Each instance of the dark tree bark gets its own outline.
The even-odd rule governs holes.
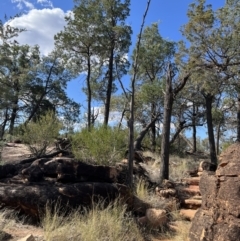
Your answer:
[[[217,159],[215,143],[214,132],[213,126],[212,113],[212,104],[214,97],[213,95],[209,94],[202,93],[205,99],[206,103],[206,112],[207,122],[208,136],[209,142],[210,154],[211,162],[212,164],[217,165]]]
[[[236,141],[239,142],[240,142],[240,94],[238,94],[237,105],[237,136]]]
[[[141,145],[142,141],[149,130],[154,124],[155,127],[155,123],[159,116],[155,116],[155,118],[153,118],[151,122],[142,130],[136,139],[134,143],[134,149],[135,151],[140,150],[141,150]]]
[[[152,152],[155,152],[156,150],[156,124],[155,126],[156,120],[155,118],[156,114],[156,107],[154,103],[152,103],[151,106],[151,122],[153,122],[153,124],[151,126],[151,144]]]
[[[169,153],[170,141],[169,143],[170,137],[170,128],[171,122],[172,108],[174,99],[179,92],[183,89],[190,75],[189,73],[184,76],[179,82],[180,82],[173,90],[172,85],[173,76],[171,66],[169,63],[167,74],[166,83],[166,87],[164,101],[164,107],[163,128],[162,135],[161,150],[161,154],[160,175],[160,183],[161,185],[164,179],[169,179]]]
[[[221,128],[221,123],[219,123],[216,128],[216,150],[218,156],[220,153],[220,142]]]
[[[196,115],[197,115],[196,111],[196,107],[194,101],[193,103],[193,113],[192,122],[193,136],[192,135],[193,141],[193,153],[196,153],[197,149],[197,143],[196,132],[197,134],[196,127]]]
[[[164,107],[163,128],[162,134],[161,151],[161,155],[160,174],[160,184],[162,183],[164,179],[169,179],[169,151],[170,129],[171,119],[173,100],[172,79],[170,65],[168,71],[167,75],[164,102]]]
[[[8,108],[6,108],[4,115],[4,119],[2,124],[0,126],[0,140],[2,140],[5,133],[6,123],[7,125],[8,119]]]
[[[73,208],[91,207],[94,202],[104,201],[107,204],[114,201],[119,197],[124,204],[129,204],[129,208],[132,208],[133,195],[125,185],[106,183],[88,182],[82,183],[76,183],[73,185],[65,184],[51,185],[47,183],[39,183],[39,185],[31,183],[27,185],[23,184],[10,184],[0,183],[0,201],[3,207],[7,207],[14,208],[33,218],[34,221],[38,221],[40,216],[44,210],[46,204],[53,205],[57,203],[65,208],[69,208],[69,212]]]
[[[9,133],[11,135],[13,135],[13,131],[15,122],[17,116],[18,108],[18,99],[14,101],[12,110],[10,118]]]
[[[88,52],[87,67],[88,65],[87,82],[87,86],[88,96],[87,94],[88,102],[88,113],[87,120],[88,130],[90,131],[91,126],[92,122],[92,118],[91,117],[92,115],[91,108],[92,94],[90,81],[91,75],[91,57],[89,52],[90,50]]]
[[[113,70],[114,52],[115,44],[113,39],[112,41],[112,45],[110,55],[109,61],[108,74],[108,80],[106,96],[105,106],[104,115],[104,125],[108,125],[110,109],[111,96],[112,92],[113,80]]]

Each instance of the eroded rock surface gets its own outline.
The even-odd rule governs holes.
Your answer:
[[[220,163],[215,173],[213,172],[204,171],[200,180],[199,186],[202,197],[202,205],[193,218],[192,225],[190,229],[189,238],[190,241],[235,241],[240,240],[240,144],[236,143],[228,148],[220,157]]]

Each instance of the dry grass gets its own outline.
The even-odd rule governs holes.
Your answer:
[[[54,211],[53,214],[47,206],[46,212],[44,217],[42,221],[42,225],[44,230],[44,237],[46,241],[65,241],[69,240],[76,241],[74,240],[85,241],[97,241],[95,240],[103,241],[107,240],[122,241],[139,241],[144,240],[134,220],[131,216],[126,213],[126,207],[121,205],[116,202],[116,203],[110,205],[106,208],[103,208],[101,203],[96,205],[90,210],[86,210],[83,212],[75,211],[67,215],[59,211],[58,205],[57,204]]]
[[[149,188],[148,183],[143,179],[141,179],[137,181],[136,188],[136,193],[137,197],[144,201],[145,200],[147,201],[149,197]]]
[[[16,217],[16,215],[13,211],[5,209],[0,211],[0,240],[4,240],[4,237],[6,237],[6,232],[5,234],[6,229],[7,229],[14,226],[16,222],[14,221]]]
[[[188,158],[183,158],[176,156],[171,155],[169,159],[169,179],[173,181],[178,182],[182,179],[188,176],[188,171],[191,170],[197,169],[200,161],[195,161],[194,159]],[[149,152],[149,151],[145,152],[144,151],[144,156],[150,157],[155,160],[148,163],[148,167],[149,166],[154,170],[158,170],[159,172],[161,159],[159,154]]]
[[[186,241],[188,240],[188,236],[191,223],[190,222],[181,220],[181,221],[178,222],[178,229],[175,235],[174,234],[171,238],[172,241]]]

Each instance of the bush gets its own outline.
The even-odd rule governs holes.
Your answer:
[[[55,139],[59,134],[62,125],[53,112],[48,112],[45,116],[40,116],[38,120],[35,122],[31,122],[21,128],[23,129],[23,134],[22,139],[28,146],[32,154],[37,157],[40,157],[46,154],[47,154],[47,150],[49,146],[53,143]]]
[[[81,131],[73,136],[72,147],[73,154],[76,158],[86,162],[91,162],[97,164],[109,164],[114,163],[124,156],[124,154],[127,148],[127,136],[126,131],[115,128],[108,127],[102,126],[92,128],[90,132],[86,129],[81,130]]]

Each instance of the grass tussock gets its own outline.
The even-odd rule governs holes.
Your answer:
[[[141,179],[137,181],[136,186],[136,193],[137,197],[141,199],[142,200],[146,200],[146,202],[149,198],[150,193],[149,192],[149,186],[147,182],[143,179]]]
[[[4,240],[5,236],[6,238],[6,233],[5,231],[9,228],[13,227],[14,226],[16,222],[13,220],[17,217],[14,216],[16,216],[14,212],[10,210],[6,209],[4,209],[0,211],[0,240]]]
[[[181,179],[188,177],[188,171],[197,169],[199,165],[200,161],[201,160],[195,160],[191,158],[182,158],[178,156],[174,155],[170,155],[169,160],[169,176],[170,180],[177,182],[181,181]],[[145,157],[151,157],[154,161],[149,162],[148,165],[153,171],[156,170],[158,170],[159,172],[161,160],[160,155],[159,153],[152,153],[149,151],[147,151],[143,153]]]
[[[191,224],[191,223],[187,221],[183,221],[183,220],[178,222],[178,227],[177,232],[173,235],[171,235],[171,240],[174,241],[185,241],[189,240],[188,237],[189,231]]]
[[[122,241],[139,241],[143,240],[142,236],[135,221],[126,211],[126,207],[121,205],[117,202],[116,202],[104,208],[102,204],[97,204],[90,210],[86,210],[82,212],[78,211],[75,211],[67,215],[59,211],[60,210],[58,204],[52,213],[51,210],[47,205],[45,214],[42,221],[42,225],[44,230],[44,237],[46,241],[64,241],[68,240],[77,241],[97,241],[95,240],[103,241],[107,240]]]

